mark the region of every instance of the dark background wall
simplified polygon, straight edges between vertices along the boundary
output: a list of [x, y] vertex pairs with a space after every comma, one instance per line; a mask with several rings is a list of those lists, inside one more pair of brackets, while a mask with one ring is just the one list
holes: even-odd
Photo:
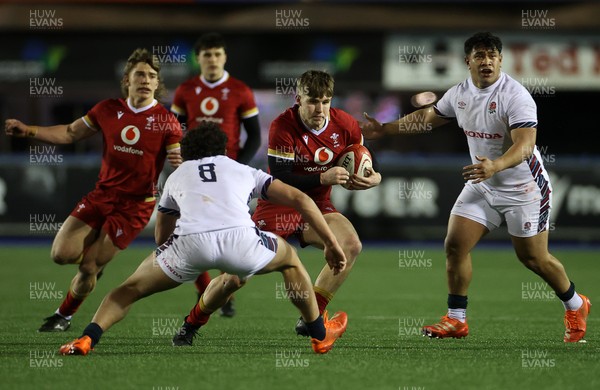
[[[5, 2], [0, 5], [0, 117], [15, 117], [32, 124], [70, 123], [102, 99], [119, 96], [119, 83], [123, 62], [135, 47], [146, 47], [171, 56], [171, 63], [164, 64], [162, 74], [169, 93], [162, 101], [168, 107], [177, 84], [199, 72], [192, 51], [193, 42], [205, 31], [223, 32], [228, 44], [228, 72], [250, 85], [256, 93], [265, 143], [252, 165], [265, 168], [266, 135], [271, 120], [293, 102], [289, 81], [310, 67], [326, 69], [334, 74], [336, 82], [334, 105], [343, 108], [359, 119], [364, 110], [383, 120], [392, 120], [411, 111], [410, 96], [422, 90], [417, 83], [403, 87], [391, 85], [385, 69], [396, 62], [393, 46], [398, 39], [407, 39], [413, 49], [424, 49], [427, 56], [413, 64], [416, 71], [435, 64], [446, 73], [460, 66], [460, 43], [475, 31], [492, 31], [505, 39], [505, 72], [515, 72], [519, 44], [529, 46], [524, 62], [534, 67], [527, 79], [545, 83], [547, 90], [531, 92], [538, 106], [539, 127], [538, 144], [547, 158], [546, 166], [567, 184], [555, 206], [556, 237], [588, 241], [600, 238], [596, 231], [600, 196], [599, 131], [596, 114], [600, 98], [600, 5], [594, 2], [541, 1], [537, 2], [439, 1], [338, 2], [334, 1], [292, 2], [67, 2]], [[458, 128], [452, 124], [425, 135], [391, 138], [371, 143], [382, 163], [387, 185], [369, 194], [337, 192], [337, 199], [365, 237], [374, 238], [441, 238], [448, 212], [462, 184], [459, 173], [466, 156], [466, 143]], [[23, 234], [32, 234], [27, 222], [32, 213], [53, 213], [61, 221], [77, 199], [94, 184], [102, 141], [99, 136], [74, 145], [37, 149], [42, 144], [0, 136], [0, 195], [4, 195], [0, 211], [1, 231], [10, 234], [18, 224]], [[422, 200], [399, 199], [403, 180], [422, 184], [430, 178], [436, 187], [421, 194]], [[37, 164], [31, 161], [32, 153], [61, 156], [61, 163]], [[56, 93], [35, 94], [31, 88], [41, 81], [53, 85]], [[430, 90], [440, 94], [453, 84], [444, 75]], [[567, 71], [574, 57], [579, 68], [573, 79]], [[423, 206], [436, 209], [435, 216], [422, 211]], [[376, 210], [365, 206], [369, 201], [381, 206]], [[436, 200], [426, 203], [434, 191], [438, 194]], [[466, 79], [468, 71], [458, 68]]]

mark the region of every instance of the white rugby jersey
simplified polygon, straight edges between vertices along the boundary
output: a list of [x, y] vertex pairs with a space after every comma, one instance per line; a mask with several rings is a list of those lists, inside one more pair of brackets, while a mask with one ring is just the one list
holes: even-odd
[[174, 233], [178, 235], [183, 235], [213, 231], [237, 227], [255, 227], [249, 212], [248, 202], [254, 197], [260, 197], [266, 200], [266, 192], [273, 179], [270, 175], [264, 172], [239, 163], [225, 156], [220, 155], [196, 160], [185, 161], [167, 179], [159, 204], [159, 212], [175, 215], [179, 217]]
[[[456, 85], [448, 90], [435, 106], [436, 112], [443, 118], [457, 118], [458, 125], [462, 128], [467, 139], [471, 157], [473, 164], [480, 163], [474, 156], [485, 156], [493, 161], [505, 153], [513, 143], [510, 133], [513, 128], [524, 128], [537, 127], [536, 105], [528, 90], [518, 82], [506, 74], [501, 72], [499, 79], [489, 87], [482, 89], [476, 87], [470, 78]], [[486, 180], [487, 184], [501, 190], [521, 189], [523, 185], [536, 181], [541, 189], [547, 177], [539, 151], [535, 146], [532, 156], [517, 166], [503, 170]]]

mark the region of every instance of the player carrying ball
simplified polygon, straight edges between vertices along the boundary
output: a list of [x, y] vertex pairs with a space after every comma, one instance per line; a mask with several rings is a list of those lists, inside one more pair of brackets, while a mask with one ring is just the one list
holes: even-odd
[[146, 258], [134, 273], [120, 286], [107, 295], [81, 337], [60, 347], [60, 353], [64, 355], [86, 355], [112, 325], [124, 318], [133, 303], [154, 293], [174, 288], [193, 280], [201, 273], [211, 269], [219, 269], [226, 272], [213, 279], [186, 319], [181, 329], [173, 339], [174, 346], [190, 346], [198, 329], [208, 321], [211, 314], [225, 303], [233, 292], [240, 288], [252, 275], [280, 271], [294, 303], [307, 325], [313, 350], [317, 353], [327, 353], [346, 330], [347, 314], [341, 311], [329, 320], [326, 313], [320, 315], [315, 297], [311, 292], [310, 278], [293, 247], [276, 235], [256, 229], [250, 217], [248, 203], [252, 197], [259, 197], [296, 209], [313, 227], [313, 232], [324, 242], [324, 256], [333, 275], [343, 272], [346, 262], [343, 251], [314, 202], [307, 195], [261, 171], [238, 163], [224, 155], [227, 137], [216, 124], [204, 122], [199, 128], [189, 131], [181, 142], [181, 151], [185, 162], [168, 178], [160, 201], [155, 233], [156, 243], [163, 243]]
[[[361, 242], [354, 228], [349, 220], [336, 210], [330, 199], [331, 189], [333, 185], [350, 183], [349, 189], [362, 190], [377, 186], [381, 180], [381, 175], [371, 169], [368, 177], [350, 176], [344, 168], [335, 166], [336, 159], [348, 145], [364, 143], [358, 121], [342, 110], [330, 107], [333, 95], [334, 81], [330, 74], [320, 71], [311, 70], [302, 74], [297, 84], [296, 104], [284, 112], [272, 122], [269, 133], [268, 154], [269, 171], [274, 177], [303, 191], [313, 199], [323, 214], [327, 223], [337, 238], [347, 258], [346, 270], [335, 276], [328, 266], [324, 267], [315, 282], [314, 289], [320, 312], [324, 311], [328, 303], [347, 277], [362, 248]], [[289, 207], [274, 204], [266, 200], [259, 200], [252, 219], [260, 229], [272, 232], [286, 239], [296, 235], [303, 247], [310, 245], [323, 249], [323, 242], [311, 225], [307, 223], [298, 212]], [[297, 333], [305, 336], [309, 335], [301, 318], [296, 327]]]

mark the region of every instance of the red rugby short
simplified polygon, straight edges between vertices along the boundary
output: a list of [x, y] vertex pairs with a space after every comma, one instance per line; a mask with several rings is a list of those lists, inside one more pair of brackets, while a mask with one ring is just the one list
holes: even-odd
[[[292, 208], [278, 205], [263, 201], [259, 203], [252, 217], [253, 221], [260, 230], [271, 232], [276, 234], [287, 240], [292, 235], [298, 238], [302, 246], [306, 246], [302, 238], [302, 232], [307, 229], [308, 224], [303, 219], [300, 213]], [[338, 212], [329, 199], [325, 201], [315, 201], [316, 205], [321, 211], [323, 215]]]
[[98, 188], [95, 189], [82, 198], [70, 214], [72, 216], [82, 221], [94, 229], [99, 231], [101, 229], [105, 231], [111, 239], [114, 245], [123, 250], [131, 243], [144, 228], [147, 224], [153, 212], [155, 205], [155, 198], [133, 197]]

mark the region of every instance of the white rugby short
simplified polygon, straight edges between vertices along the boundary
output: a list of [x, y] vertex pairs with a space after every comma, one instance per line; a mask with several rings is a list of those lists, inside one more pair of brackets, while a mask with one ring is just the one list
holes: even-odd
[[458, 197], [452, 209], [451, 214], [461, 216], [482, 224], [491, 231], [500, 226], [502, 222], [506, 221], [509, 234], [518, 237], [531, 237], [548, 229], [550, 216], [551, 202], [551, 189], [548, 181], [547, 188], [540, 189], [534, 181], [530, 183], [512, 191], [500, 191], [482, 182], [477, 184], [467, 183]]
[[208, 270], [217, 269], [232, 275], [238, 275], [243, 281], [265, 267], [274, 257], [277, 251], [277, 236], [269, 232], [264, 232], [252, 227], [242, 227], [202, 233], [197, 233], [180, 236], [172, 235], [167, 242], [156, 249], [156, 261], [165, 274], [177, 282], [194, 281], [198, 275]]

